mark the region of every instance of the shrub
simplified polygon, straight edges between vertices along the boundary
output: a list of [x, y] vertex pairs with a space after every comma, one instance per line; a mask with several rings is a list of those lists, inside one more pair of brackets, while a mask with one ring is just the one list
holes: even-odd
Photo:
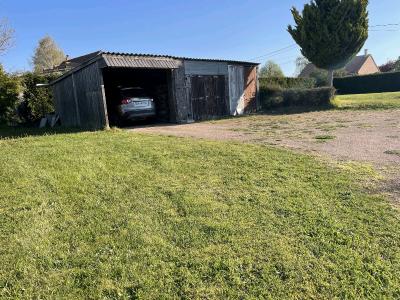
[[395, 92], [400, 91], [400, 72], [394, 72], [390, 73], [384, 73], [368, 75], [360, 76], [356, 76], [341, 78], [334, 78], [334, 85], [340, 94], [359, 94], [374, 93], [391, 92]]
[[285, 90], [279, 89], [266, 89], [261, 91], [260, 95], [263, 108], [266, 109], [280, 107], [298, 106], [311, 107], [324, 107], [329, 106], [331, 101], [335, 94], [335, 89], [327, 87], [324, 88], [306, 89], [289, 89]]
[[35, 122], [39, 120], [47, 114], [54, 112], [54, 107], [52, 93], [50, 87], [37, 87], [36, 84], [43, 83], [47, 83], [51, 82], [54, 78], [54, 76], [48, 76], [39, 75], [35, 73], [26, 73], [23, 77], [23, 85], [24, 89], [23, 100], [18, 109], [19, 115], [24, 122], [30, 123]]
[[17, 103], [19, 99], [20, 87], [20, 83], [19, 79], [15, 76], [10, 75], [6, 73], [0, 64], [0, 122], [7, 122], [12, 120], [15, 115], [15, 110]]
[[269, 78], [260, 78], [260, 87], [262, 88], [273, 87], [279, 87], [283, 89], [295, 88], [300, 89], [307, 89], [314, 88], [317, 81], [313, 78], [302, 78], [280, 77], [271, 77]]
[[267, 87], [261, 87], [260, 90], [260, 97], [262, 104], [263, 108], [280, 106], [283, 102], [283, 96], [282, 98], [283, 93], [283, 89], [278, 86], [269, 86]]

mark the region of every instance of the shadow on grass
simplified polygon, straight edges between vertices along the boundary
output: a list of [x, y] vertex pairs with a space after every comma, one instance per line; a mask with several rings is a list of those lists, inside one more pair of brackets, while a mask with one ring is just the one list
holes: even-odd
[[24, 126], [14, 126], [0, 125], [0, 140], [5, 139], [13, 139], [30, 137], [35, 136], [54, 135], [63, 134], [80, 133], [78, 132], [88, 131], [83, 129], [75, 128], [64, 128], [60, 127], [56, 128], [40, 128]]

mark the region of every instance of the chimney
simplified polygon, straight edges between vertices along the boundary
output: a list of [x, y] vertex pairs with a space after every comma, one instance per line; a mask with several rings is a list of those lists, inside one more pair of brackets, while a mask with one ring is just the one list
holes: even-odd
[[363, 55], [368, 56], [368, 49], [363, 50], [365, 51], [365, 54]]

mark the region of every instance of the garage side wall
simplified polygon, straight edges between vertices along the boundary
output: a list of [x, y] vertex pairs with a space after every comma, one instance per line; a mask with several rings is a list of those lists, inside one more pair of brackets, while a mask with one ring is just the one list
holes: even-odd
[[230, 111], [231, 115], [241, 115], [243, 114], [257, 111], [258, 106], [257, 104], [258, 82], [257, 67], [253, 66], [231, 65], [229, 67], [229, 83]]
[[69, 76], [53, 85], [53, 91], [55, 108], [60, 118], [62, 126], [69, 127], [80, 127], [80, 121], [79, 117], [77, 113], [77, 109], [74, 95], [73, 82], [72, 78], [73, 77]]
[[100, 129], [105, 128], [108, 124], [107, 107], [106, 109], [102, 73], [97, 61], [73, 73], [54, 84], [53, 87], [56, 110], [59, 115], [62, 126], [71, 127], [78, 127], [94, 129]]
[[244, 97], [245, 113], [250, 113], [255, 112], [258, 110], [258, 106], [259, 106], [257, 102], [258, 98], [258, 71], [257, 67], [252, 66], [250, 67], [245, 67], [244, 70], [244, 84], [245, 82], [244, 91]]
[[77, 103], [81, 126], [86, 128], [101, 129], [108, 126], [108, 119], [105, 101], [103, 79], [101, 69], [99, 68], [98, 61], [74, 73], [73, 76], [75, 86]]
[[172, 70], [171, 83], [172, 89], [172, 97], [173, 101], [170, 102], [170, 110], [173, 111], [172, 115], [177, 123], [186, 123], [191, 120], [191, 115], [190, 104], [187, 97], [186, 93], [185, 80], [185, 71], [183, 65], [180, 68]]

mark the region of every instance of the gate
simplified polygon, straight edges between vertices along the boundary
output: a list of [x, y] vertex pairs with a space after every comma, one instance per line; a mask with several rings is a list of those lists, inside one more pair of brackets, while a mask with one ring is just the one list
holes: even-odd
[[191, 98], [193, 117], [195, 121], [211, 119], [228, 115], [228, 104], [226, 99], [225, 82], [225, 76], [193, 76], [191, 79]]

